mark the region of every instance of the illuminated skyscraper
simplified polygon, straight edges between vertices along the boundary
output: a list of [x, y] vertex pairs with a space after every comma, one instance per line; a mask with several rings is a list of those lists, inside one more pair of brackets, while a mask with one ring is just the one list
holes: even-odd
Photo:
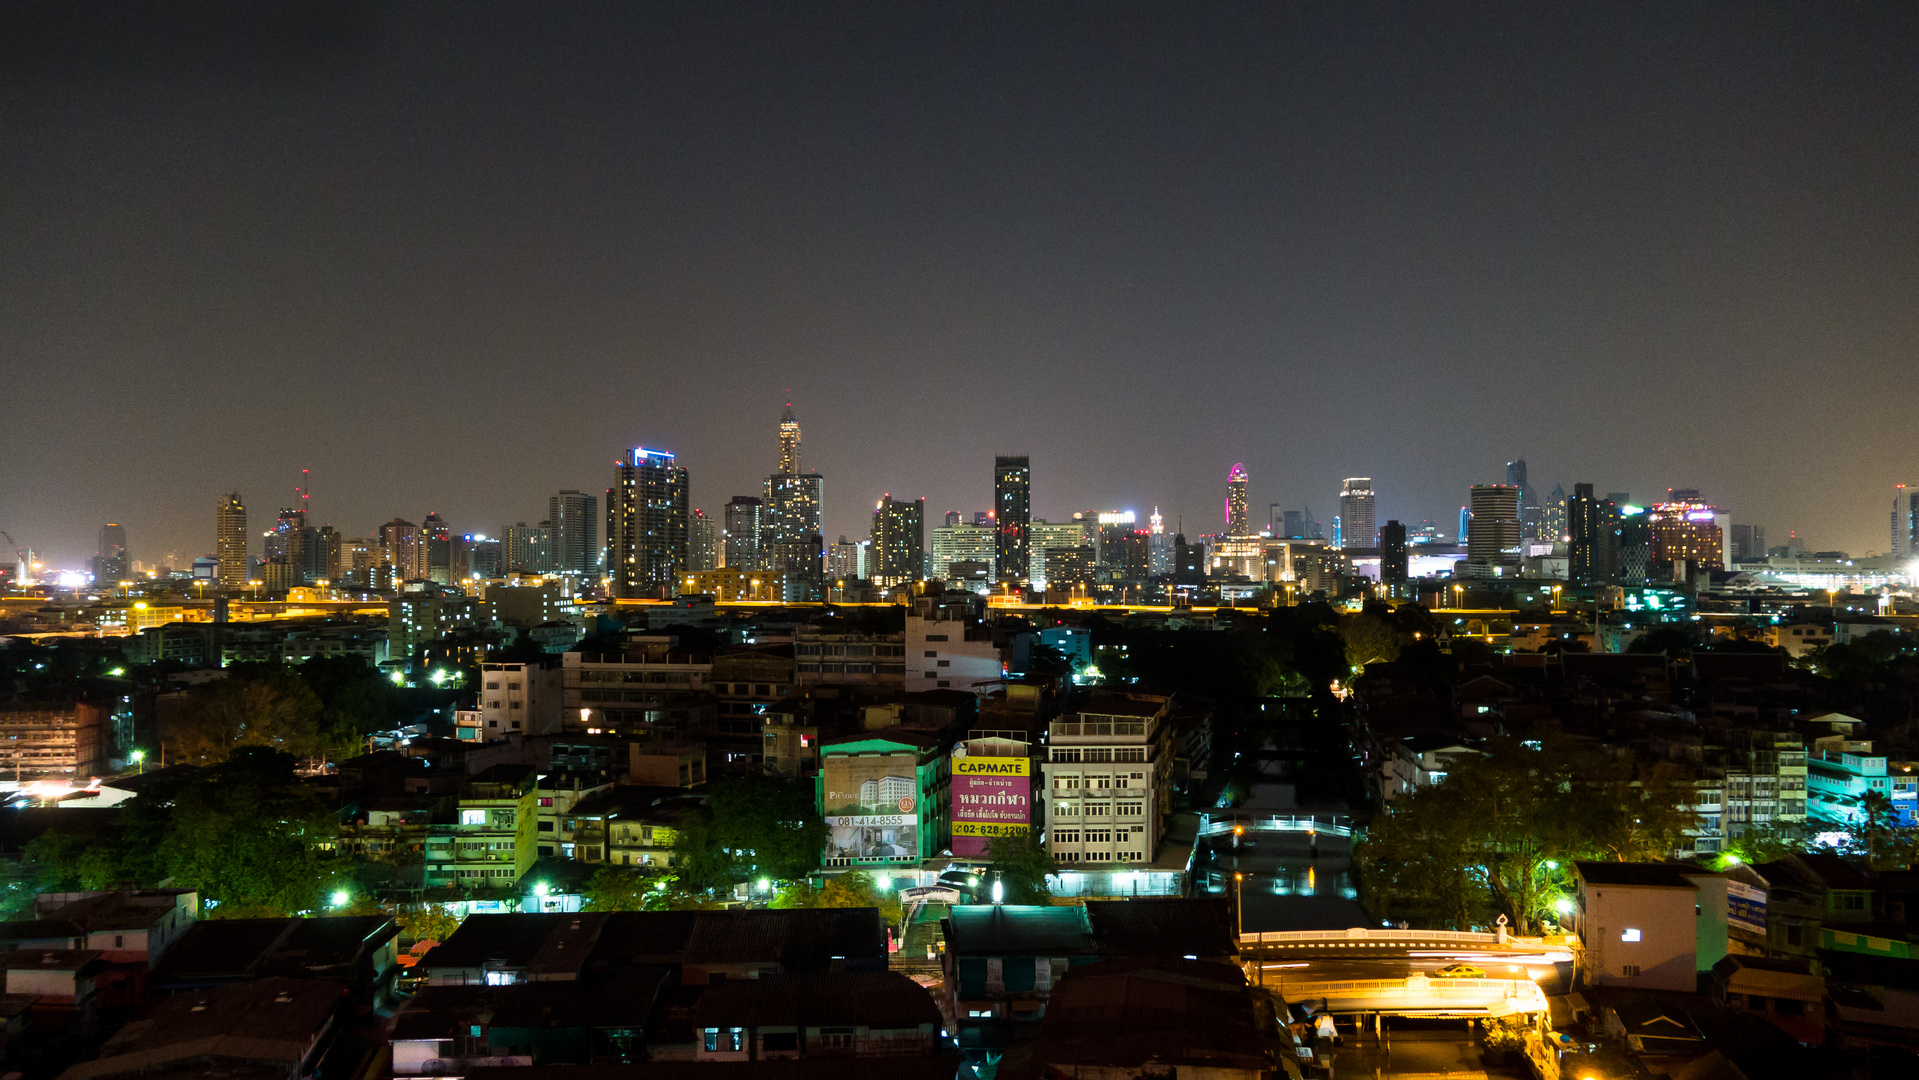
[[1022, 590], [1027, 588], [1031, 579], [1030, 510], [1030, 464], [1027, 456], [996, 456], [994, 469], [995, 487], [995, 511], [998, 528], [996, 551], [996, 574], [998, 582]]
[[1919, 559], [1919, 488], [1901, 484], [1896, 485], [1891, 518], [1891, 554], [1902, 560]]
[[723, 551], [723, 565], [728, 568], [748, 570], [764, 570], [760, 550], [760, 545], [765, 525], [762, 501], [756, 497], [737, 495], [730, 500], [724, 512]]
[[393, 567], [393, 575], [397, 582], [424, 577], [424, 561], [418, 526], [398, 517], [380, 527], [380, 536], [387, 563]]
[[689, 568], [693, 571], [710, 571], [718, 568], [720, 527], [716, 520], [705, 515], [701, 510], [695, 509], [689, 527]]
[[797, 474], [801, 472], [801, 430], [789, 400], [779, 425], [780, 452], [779, 457], [779, 472], [785, 474]]
[[1150, 523], [1148, 538], [1148, 571], [1150, 576], [1156, 578], [1172, 574], [1174, 570], [1175, 555], [1174, 538], [1164, 530], [1163, 519], [1156, 506], [1149, 519]]
[[1344, 549], [1373, 547], [1377, 545], [1375, 495], [1371, 478], [1355, 477], [1344, 479], [1340, 500], [1340, 537], [1338, 546]]
[[437, 583], [446, 584], [453, 580], [453, 560], [452, 535], [449, 524], [435, 512], [431, 510], [421, 524], [421, 547], [424, 577]]
[[568, 489], [549, 497], [549, 513], [547, 519], [553, 527], [553, 548], [555, 567], [558, 573], [592, 577], [598, 574], [603, 555], [598, 535], [598, 496]]
[[1724, 569], [1723, 535], [1713, 506], [1704, 503], [1696, 489], [1669, 489], [1668, 501], [1650, 506], [1647, 517], [1651, 546], [1648, 570], [1663, 575], [1671, 572], [1677, 562], [1683, 559], [1690, 571]]
[[1492, 577], [1494, 567], [1514, 562], [1518, 559], [1517, 549], [1522, 541], [1519, 513], [1520, 488], [1512, 485], [1474, 485], [1471, 489], [1471, 521], [1468, 542], [1468, 562], [1473, 571]]
[[1236, 463], [1229, 473], [1227, 497], [1225, 504], [1226, 534], [1230, 536], [1242, 536], [1248, 533], [1248, 476], [1243, 463]]
[[824, 598], [823, 479], [818, 473], [801, 472], [801, 430], [789, 404], [779, 424], [779, 471], [765, 479], [762, 527], [758, 556], [763, 569], [783, 574], [788, 600], [809, 601]]
[[875, 565], [870, 576], [878, 584], [885, 586], [907, 584], [924, 576], [924, 498], [909, 502], [895, 502], [888, 493], [876, 504], [871, 531], [871, 551]]
[[1556, 543], [1567, 540], [1567, 498], [1562, 484], [1556, 484], [1551, 494], [1542, 505], [1538, 539]]
[[246, 521], [246, 511], [238, 492], [230, 492], [224, 496], [216, 506], [216, 555], [218, 562], [218, 581], [222, 589], [240, 589], [245, 587], [248, 570], [248, 539]]
[[668, 599], [676, 595], [689, 561], [688, 471], [678, 466], [673, 453], [637, 447], [616, 464], [615, 484], [607, 492], [608, 573], [613, 597], [623, 599]]

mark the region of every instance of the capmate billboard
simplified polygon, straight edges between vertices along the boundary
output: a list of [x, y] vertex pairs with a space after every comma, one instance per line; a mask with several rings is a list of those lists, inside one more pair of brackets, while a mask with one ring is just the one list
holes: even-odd
[[1000, 837], [1025, 835], [1031, 831], [1030, 759], [1026, 757], [990, 757], [967, 755], [963, 747], [957, 748], [952, 760], [952, 849], [955, 856], [988, 856], [993, 839]]

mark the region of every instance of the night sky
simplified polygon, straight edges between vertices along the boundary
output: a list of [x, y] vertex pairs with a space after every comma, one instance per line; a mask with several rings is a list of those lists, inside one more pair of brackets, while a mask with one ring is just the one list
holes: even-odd
[[805, 465], [826, 475], [828, 537], [864, 535], [877, 496], [928, 497], [929, 514], [988, 507], [994, 453], [1030, 454], [1036, 517], [1123, 506], [1216, 531], [1229, 467], [1247, 464], [1256, 521], [1271, 502], [1310, 506], [1329, 529], [1342, 476], [1374, 476], [1380, 516], [1452, 525], [1469, 483], [1502, 481], [1507, 458], [1524, 456], [1541, 491], [1583, 480], [1642, 498], [1694, 486], [1738, 520], [1859, 554], [1885, 550], [1892, 484], [1919, 481], [1913, 426], [1919, 330], [1919, 4], [1644, 5], [1034, 4], [358, 4], [214, 5], [0, 1], [0, 527], [64, 566], [91, 556], [100, 523], [125, 523], [135, 559], [192, 558], [212, 549], [215, 499], [240, 490], [258, 533], [311, 468], [314, 517], [353, 535], [437, 509], [460, 532], [540, 519], [555, 489], [603, 490], [622, 447], [675, 450], [705, 510], [760, 489], [788, 389], [805, 430]]

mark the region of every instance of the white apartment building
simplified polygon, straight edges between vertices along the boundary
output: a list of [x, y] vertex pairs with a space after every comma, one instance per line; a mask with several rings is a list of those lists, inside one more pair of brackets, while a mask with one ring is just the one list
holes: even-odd
[[905, 617], [905, 692], [951, 689], [980, 692], [1004, 676], [1000, 651], [993, 641], [991, 631], [974, 620], [968, 608], [939, 605], [930, 600], [920, 600], [915, 613]]
[[562, 668], [544, 663], [483, 663], [481, 667], [481, 690], [475, 719], [479, 741], [490, 741], [512, 735], [556, 734], [561, 729], [563, 692]]
[[1056, 720], [1049, 727], [1047, 756], [1041, 767], [1047, 811], [1046, 844], [1055, 862], [1063, 866], [1091, 863], [1148, 865], [1154, 858], [1163, 832], [1162, 819], [1170, 805], [1171, 733], [1165, 698], [1142, 695], [1099, 694], [1083, 712]]

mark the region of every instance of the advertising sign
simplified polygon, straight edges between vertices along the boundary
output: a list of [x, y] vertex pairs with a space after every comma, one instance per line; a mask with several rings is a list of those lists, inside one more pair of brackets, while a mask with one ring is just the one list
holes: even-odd
[[1762, 935], [1766, 934], [1766, 891], [1734, 880], [1727, 880], [1728, 925]]
[[952, 849], [955, 856], [976, 857], [989, 855], [993, 838], [1024, 835], [1031, 831], [1030, 759], [1025, 757], [987, 757], [966, 755], [960, 747], [952, 759]]
[[913, 754], [878, 754], [870, 755], [827, 755], [822, 761], [823, 815], [830, 830], [827, 858], [878, 859], [920, 859], [917, 764]]

